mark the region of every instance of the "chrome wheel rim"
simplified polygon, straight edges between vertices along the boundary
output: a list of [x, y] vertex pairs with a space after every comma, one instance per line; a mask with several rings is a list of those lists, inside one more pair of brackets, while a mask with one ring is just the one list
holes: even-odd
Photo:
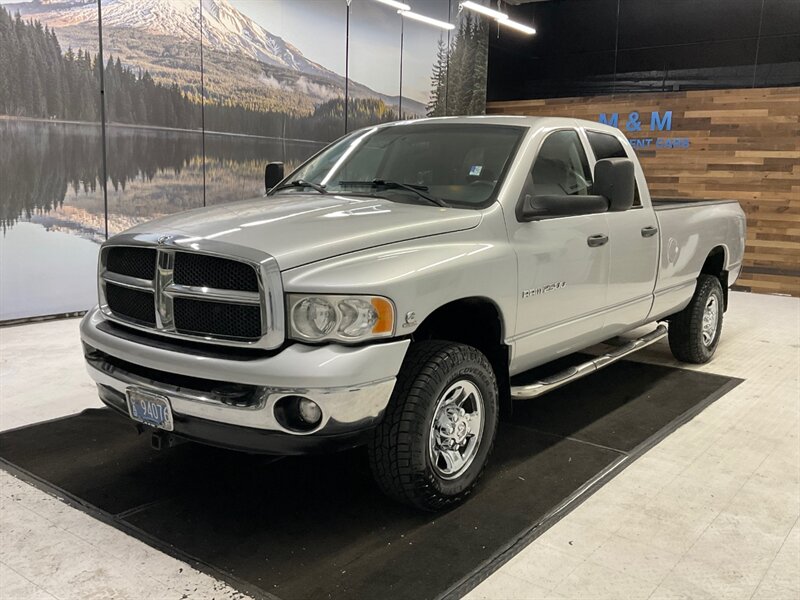
[[429, 438], [429, 459], [434, 470], [442, 479], [455, 479], [465, 472], [472, 464], [479, 449], [484, 427], [484, 410], [482, 394], [474, 383], [465, 379], [455, 382], [446, 389], [437, 402], [431, 424]]
[[712, 345], [716, 337], [719, 314], [717, 296], [711, 295], [707, 301], [704, 309], [702, 321], [702, 339], [705, 346], [708, 347]]

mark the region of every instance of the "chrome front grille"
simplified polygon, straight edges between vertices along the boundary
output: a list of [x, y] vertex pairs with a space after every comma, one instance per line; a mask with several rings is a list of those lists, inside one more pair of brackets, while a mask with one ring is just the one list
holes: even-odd
[[106, 300], [109, 307], [113, 307], [113, 313], [123, 318], [152, 327], [156, 326], [154, 296], [153, 291], [144, 291], [107, 282], [105, 289]]
[[175, 330], [181, 333], [194, 334], [206, 334], [237, 339], [258, 339], [261, 335], [260, 310], [259, 305], [248, 305], [198, 300], [186, 297], [176, 297], [173, 301]]
[[100, 256], [100, 308], [108, 318], [135, 328], [144, 329], [168, 336], [228, 345], [274, 348], [283, 343], [283, 315], [282, 288], [279, 271], [275, 259], [263, 253], [206, 240], [201, 245], [196, 238], [162, 237], [155, 241], [148, 236], [128, 235], [116, 236], [111, 244], [102, 248]]
[[126, 247], [122, 246], [120, 247], [110, 248], [108, 254], [106, 261], [106, 268], [110, 271], [122, 275], [143, 279], [147, 279], [152, 280], [155, 275], [157, 256], [157, 251], [153, 248], [148, 248]]
[[257, 272], [252, 266], [244, 263], [214, 256], [181, 252], [175, 254], [174, 275], [174, 283], [182, 285], [241, 291], [258, 292]]

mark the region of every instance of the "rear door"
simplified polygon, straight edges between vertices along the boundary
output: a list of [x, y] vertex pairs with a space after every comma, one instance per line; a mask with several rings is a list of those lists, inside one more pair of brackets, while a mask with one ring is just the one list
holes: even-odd
[[[516, 219], [509, 224], [510, 237], [518, 257], [518, 303], [514, 358], [511, 372], [518, 372], [592, 344], [601, 335], [604, 318], [602, 312], [605, 307], [609, 260], [608, 244], [589, 243], [591, 237], [608, 235], [606, 214], [587, 214], [544, 218], [523, 223]], [[584, 146], [576, 129], [559, 129], [548, 133], [540, 145], [527, 174], [520, 201], [526, 196], [560, 195], [568, 202], [570, 197], [590, 194], [591, 172]]]
[[643, 206], [638, 187], [644, 183], [638, 161], [631, 149], [628, 153], [618, 138], [613, 135], [597, 131], [585, 130], [592, 153], [592, 171], [597, 160], [617, 157], [632, 158], [637, 166], [637, 187], [633, 207], [627, 210], [607, 213], [610, 258], [609, 267], [609, 284], [607, 294], [608, 313], [604, 326], [607, 337], [614, 336], [644, 321], [650, 311], [655, 282], [659, 251], [658, 223], [652, 208]]

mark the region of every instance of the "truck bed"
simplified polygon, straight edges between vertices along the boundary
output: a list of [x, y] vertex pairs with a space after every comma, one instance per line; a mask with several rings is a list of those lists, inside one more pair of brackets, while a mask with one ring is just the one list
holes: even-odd
[[684, 208], [691, 206], [702, 206], [718, 204], [733, 203], [737, 200], [727, 199], [699, 200], [690, 198], [680, 197], [652, 197], [651, 200], [654, 210], [658, 211], [669, 210]]

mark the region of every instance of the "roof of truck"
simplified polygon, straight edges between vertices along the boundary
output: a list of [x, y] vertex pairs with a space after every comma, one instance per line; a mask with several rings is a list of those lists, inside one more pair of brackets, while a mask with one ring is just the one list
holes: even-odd
[[384, 124], [380, 127], [386, 127], [427, 123], [452, 123], [456, 124], [477, 123], [491, 125], [511, 125], [531, 128], [538, 127], [578, 126], [601, 130], [607, 130], [611, 133], [618, 132], [616, 128], [597, 122], [569, 117], [537, 116], [507, 115], [482, 115], [480, 116], [458, 116], [436, 117], [398, 121]]

